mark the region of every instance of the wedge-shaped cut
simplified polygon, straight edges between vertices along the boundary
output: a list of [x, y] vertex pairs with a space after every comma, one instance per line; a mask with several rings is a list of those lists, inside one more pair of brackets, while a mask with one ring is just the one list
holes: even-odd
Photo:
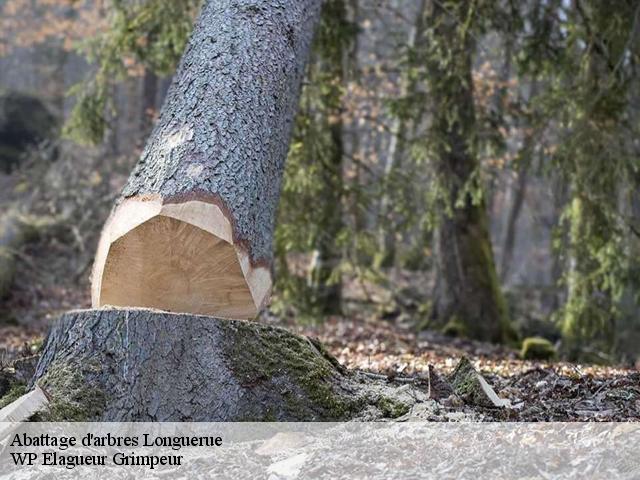
[[102, 282], [101, 303], [117, 306], [134, 306], [198, 314], [216, 314], [223, 317], [244, 318], [255, 316], [256, 307], [241, 269], [235, 249], [231, 244], [193, 225], [166, 216], [156, 216], [135, 228], [111, 244]]
[[118, 207], [106, 225], [96, 259], [93, 276], [93, 302], [96, 307], [107, 305], [122, 307], [151, 308], [173, 312], [212, 315], [225, 318], [247, 319], [255, 317], [268, 297], [271, 284], [270, 272], [265, 268], [253, 267], [242, 247], [233, 244], [230, 223], [216, 205], [197, 201], [164, 205], [159, 201], [128, 201]]

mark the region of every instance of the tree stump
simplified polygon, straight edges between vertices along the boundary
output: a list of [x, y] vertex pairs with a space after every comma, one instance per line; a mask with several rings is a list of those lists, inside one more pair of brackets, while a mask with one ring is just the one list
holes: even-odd
[[51, 398], [49, 409], [39, 417], [46, 420], [147, 421], [263, 421], [338, 420], [352, 417], [368, 403], [378, 403], [381, 397], [361, 394], [358, 377], [344, 371], [319, 343], [279, 328], [252, 322], [138, 309], [132, 310], [106, 309], [69, 312], [63, 315], [51, 328], [34, 380]]

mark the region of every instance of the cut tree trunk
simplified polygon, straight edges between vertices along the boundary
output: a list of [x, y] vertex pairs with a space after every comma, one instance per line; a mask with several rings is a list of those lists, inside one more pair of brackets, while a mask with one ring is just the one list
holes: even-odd
[[0, 418], [31, 419], [45, 421], [289, 421], [377, 420], [402, 417], [418, 404], [431, 412], [428, 418], [447, 420], [448, 411], [427, 399], [446, 400], [454, 391], [470, 406], [505, 406], [509, 403], [498, 397], [489, 385], [464, 357], [450, 379], [439, 375], [430, 367], [427, 375], [405, 378], [347, 370], [316, 340], [294, 334], [282, 328], [254, 322], [140, 309], [104, 309], [75, 311], [64, 314], [51, 328], [32, 382], [32, 391], [0, 411]]
[[144, 307], [229, 318], [254, 318], [267, 300], [271, 288], [272, 240], [281, 179], [306, 60], [322, 0], [210, 0], [205, 3], [155, 128], [140, 159], [104, 228], [97, 252], [92, 279], [92, 302], [94, 306]]
[[[41, 420], [161, 421], [252, 421], [271, 420], [286, 421], [335, 420], [351, 418], [371, 407], [377, 407], [381, 416], [397, 416], [407, 412], [410, 398], [398, 397], [407, 393], [387, 385], [386, 378], [374, 384], [365, 375], [346, 371], [317, 342], [279, 328], [252, 322], [138, 309], [134, 310], [107, 309], [68, 312], [54, 325], [49, 335], [33, 381], [46, 391], [50, 401], [47, 409], [39, 414]], [[421, 396], [420, 392], [411, 389], [409, 394]]]

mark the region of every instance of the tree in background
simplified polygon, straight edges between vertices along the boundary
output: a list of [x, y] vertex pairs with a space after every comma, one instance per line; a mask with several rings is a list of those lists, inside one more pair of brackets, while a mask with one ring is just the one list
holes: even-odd
[[[348, 53], [356, 29], [347, 17], [347, 6], [345, 0], [329, 0], [324, 2], [320, 24], [316, 33], [311, 61], [307, 70], [307, 82], [303, 91], [300, 111], [289, 155], [283, 187], [284, 199], [280, 208], [277, 244], [279, 255], [279, 266], [283, 274], [278, 284], [284, 299], [313, 315], [340, 314], [342, 281], [341, 262], [343, 258], [345, 228], [343, 207], [344, 201], [343, 169], [345, 156], [342, 100], [345, 87]], [[305, 278], [290, 272], [288, 255], [292, 251], [312, 252]]]
[[621, 296], [634, 279], [629, 276], [630, 261], [627, 248], [629, 224], [620, 214], [631, 198], [621, 194], [637, 176], [640, 166], [637, 146], [629, 139], [638, 138], [638, 118], [630, 98], [638, 83], [637, 64], [640, 52], [640, 6], [631, 1], [616, 2], [616, 8], [611, 8], [601, 2], [577, 0], [566, 13], [567, 20], [558, 26], [565, 30], [563, 56], [554, 64], [551, 73], [558, 79], [548, 101], [554, 103], [551, 112], [563, 128], [559, 149], [554, 158], [555, 165], [567, 176], [570, 187], [570, 201], [563, 216], [569, 227], [567, 280], [568, 300], [562, 311], [562, 327], [567, 349], [574, 354], [589, 342], [597, 350], [609, 353], [614, 343]]
[[572, 356], [587, 357], [592, 360], [607, 360], [621, 332], [619, 323], [621, 316], [620, 301], [624, 294], [637, 295], [638, 282], [633, 273], [638, 262], [629, 255], [631, 245], [638, 242], [633, 233], [633, 220], [623, 214], [632, 210], [630, 192], [637, 186], [637, 173], [640, 169], [637, 146], [630, 139], [638, 137], [638, 115], [633, 100], [638, 90], [638, 51], [640, 28], [640, 6], [630, 1], [615, 2], [615, 8], [602, 2], [579, 0], [570, 3], [558, 1], [522, 4], [518, 13], [524, 28], [520, 29], [519, 73], [520, 78], [531, 76], [544, 82], [544, 89], [524, 103], [525, 110], [536, 111], [537, 121], [531, 137], [536, 144], [549, 146], [544, 149], [547, 182], [552, 185], [567, 185], [567, 195], [555, 196], [563, 211], [556, 233], [556, 246], [562, 256], [567, 299], [558, 314], [566, 352]]
[[[98, 144], [102, 141], [109, 126], [110, 113], [114, 113], [114, 85], [132, 76], [153, 78], [156, 74], [172, 75], [192, 29], [193, 21], [200, 7], [200, 0], [191, 0], [176, 2], [165, 0], [148, 0], [142, 1], [110, 0], [108, 5], [107, 26], [81, 46], [84, 53], [97, 69], [87, 80], [76, 85], [71, 92], [77, 99], [66, 125], [66, 134], [71, 138], [82, 143]], [[147, 114], [149, 103], [146, 97], [143, 106], [143, 116]], [[143, 130], [148, 130], [148, 123], [143, 120], [141, 124]], [[151, 96], [148, 88], [144, 88], [144, 94]]]
[[428, 159], [434, 178], [435, 199], [433, 206], [438, 212], [434, 243], [436, 254], [436, 287], [432, 315], [435, 324], [444, 326], [446, 331], [484, 340], [501, 341], [507, 339], [509, 328], [506, 308], [495, 269], [482, 184], [479, 175], [478, 141], [472, 72], [473, 55], [481, 16], [476, 1], [466, 0], [453, 2], [434, 2], [431, 6], [427, 45], [427, 80], [432, 111], [432, 117], [428, 135]]

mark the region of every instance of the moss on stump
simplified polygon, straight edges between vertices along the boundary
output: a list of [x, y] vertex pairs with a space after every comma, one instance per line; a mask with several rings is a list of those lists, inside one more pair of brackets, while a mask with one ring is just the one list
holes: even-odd
[[467, 357], [462, 357], [460, 361], [448, 379], [454, 392], [466, 403], [482, 407], [506, 407], [510, 406], [510, 402], [499, 397], [487, 381], [473, 366]]

